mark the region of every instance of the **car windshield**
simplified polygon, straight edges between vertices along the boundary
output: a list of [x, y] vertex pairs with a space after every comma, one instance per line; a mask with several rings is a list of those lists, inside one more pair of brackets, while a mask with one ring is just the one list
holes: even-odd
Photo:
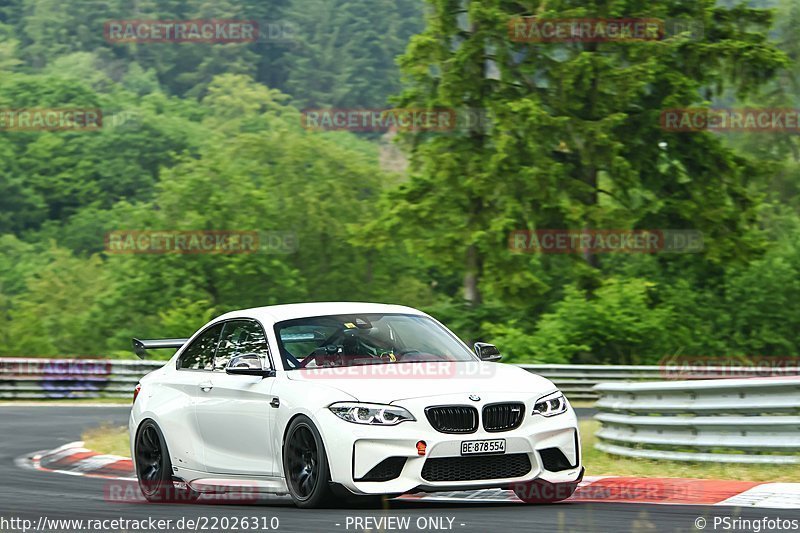
[[277, 323], [275, 329], [286, 370], [379, 364], [454, 361], [474, 361], [478, 358], [451, 333], [432, 319], [422, 316], [398, 314], [360, 314], [356, 315], [335, 315], [295, 319]]

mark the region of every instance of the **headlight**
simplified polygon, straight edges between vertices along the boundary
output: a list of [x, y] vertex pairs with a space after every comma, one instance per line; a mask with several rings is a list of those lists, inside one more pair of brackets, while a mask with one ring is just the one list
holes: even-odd
[[556, 392], [537, 400], [532, 413], [534, 415], [541, 415], [547, 417], [554, 416], [566, 412], [568, 404], [563, 394], [559, 392]]
[[415, 421], [416, 419], [405, 409], [401, 407], [377, 404], [355, 403], [335, 403], [328, 408], [337, 416], [346, 421], [359, 424], [372, 425], [382, 425], [387, 426], [396, 425], [405, 421]]

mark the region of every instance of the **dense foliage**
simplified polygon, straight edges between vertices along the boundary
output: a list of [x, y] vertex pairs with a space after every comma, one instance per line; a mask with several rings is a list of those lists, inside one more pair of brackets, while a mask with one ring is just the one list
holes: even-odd
[[[467, 339], [494, 342], [514, 362], [653, 363], [675, 355], [794, 355], [800, 326], [800, 149], [796, 136], [773, 133], [667, 133], [659, 127], [659, 114], [664, 108], [702, 105], [798, 107], [800, 9], [790, 0], [744, 6], [706, 0], [512, 2], [507, 0], [223, 0], [211, 3], [169, 0], [84, 2], [13, 0], [0, 5], [0, 109], [77, 107], [102, 109], [106, 119], [100, 131], [0, 131], [0, 355], [127, 356], [130, 336], [186, 336], [211, 317], [231, 309], [297, 301], [356, 300], [401, 303], [426, 309]], [[691, 254], [518, 254], [508, 249], [510, 231], [539, 228], [671, 228], [703, 231], [705, 250]], [[703, 26], [702, 37], [681, 35], [654, 42], [541, 44], [510, 41], [508, 18], [531, 14], [556, 17], [651, 17], [688, 20]], [[481, 110], [486, 118], [449, 133], [401, 133], [395, 147], [379, 135], [307, 130], [300, 119], [305, 107], [380, 108], [391, 105]], [[147, 230], [237, 230], [293, 234], [299, 246], [291, 253], [118, 255], [104, 251], [108, 231]], [[121, 44], [104, 39], [103, 24], [111, 19], [184, 20], [201, 18], [256, 20], [293, 27], [291, 38], [236, 44]]]

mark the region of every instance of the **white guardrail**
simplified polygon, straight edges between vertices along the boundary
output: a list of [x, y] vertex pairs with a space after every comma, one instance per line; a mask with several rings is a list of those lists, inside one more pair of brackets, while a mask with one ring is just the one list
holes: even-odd
[[132, 397], [135, 385], [142, 376], [162, 366], [165, 361], [76, 359], [12, 358], [0, 358], [0, 399], [59, 399]]
[[703, 380], [726, 378], [738, 378], [784, 376], [793, 376], [800, 375], [800, 369], [797, 358], [780, 358], [772, 362], [763, 357], [753, 366], [709, 366], [705, 364], [693, 364], [690, 358], [683, 364], [655, 365], [563, 365], [547, 364], [533, 365], [523, 364], [519, 366], [529, 371], [551, 379], [570, 400], [595, 400], [599, 396], [594, 386], [603, 383], [654, 381]]
[[645, 383], [602, 383], [593, 388], [600, 396], [595, 406], [599, 411], [594, 418], [601, 423], [595, 447], [610, 454], [636, 458], [733, 463], [800, 464], [800, 377], [779, 377], [764, 379], [738, 379]]
[[[83, 398], [112, 397], [131, 397], [136, 383], [141, 376], [163, 365], [163, 361], [82, 359], [0, 358], [0, 399]], [[795, 361], [791, 361], [792, 366], [783, 365], [734, 367], [730, 366], [698, 366], [676, 365], [669, 366], [597, 365], [518, 365], [526, 370], [549, 378], [573, 401], [597, 399], [597, 392], [592, 388], [599, 383], [638, 381], [660, 381], [682, 379], [711, 379], [723, 377], [743, 377], [773, 375], [799, 375], [800, 369]]]

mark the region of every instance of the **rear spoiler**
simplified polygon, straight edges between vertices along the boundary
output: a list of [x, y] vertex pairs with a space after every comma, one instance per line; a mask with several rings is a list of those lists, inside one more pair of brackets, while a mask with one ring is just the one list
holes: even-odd
[[189, 338], [156, 339], [146, 340], [135, 339], [132, 339], [133, 351], [140, 359], [145, 359], [148, 349], [178, 349], [188, 342]]

